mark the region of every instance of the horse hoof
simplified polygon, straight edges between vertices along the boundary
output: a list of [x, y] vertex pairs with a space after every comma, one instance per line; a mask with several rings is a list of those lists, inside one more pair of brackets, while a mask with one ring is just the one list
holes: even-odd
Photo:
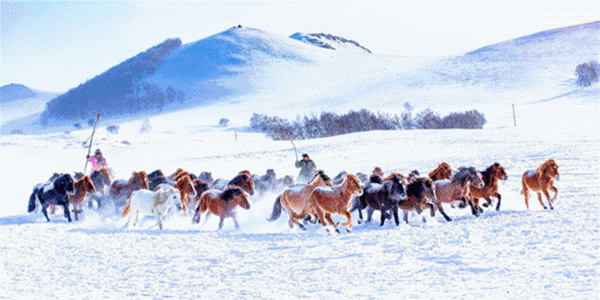
[[351, 231], [351, 229], [347, 228], [346, 229], [347, 233], [350, 233]]
[[335, 231], [335, 232], [339, 234], [340, 232], [341, 234], [340, 230], [336, 228]]

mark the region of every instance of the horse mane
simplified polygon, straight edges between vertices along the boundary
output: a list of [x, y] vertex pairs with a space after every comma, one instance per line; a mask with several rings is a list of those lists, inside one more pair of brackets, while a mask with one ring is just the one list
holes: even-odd
[[547, 175], [548, 171], [553, 165], [557, 165], [555, 160], [551, 158], [550, 158], [537, 168], [537, 170], [541, 177], [547, 177], [550, 175]]
[[318, 170], [313, 176], [313, 178], [308, 182], [311, 183], [317, 178], [320, 177], [324, 180], [326, 181], [330, 181], [332, 179], [326, 175], [323, 170]]
[[429, 178], [423, 177], [419, 177], [415, 178], [413, 182], [412, 182], [406, 186], [406, 191], [407, 195], [418, 195], [422, 190], [422, 185], [423, 185], [427, 182], [431, 182], [433, 181]]
[[227, 201], [232, 200], [234, 196], [241, 194], [245, 193], [244, 192], [241, 188], [237, 187], [230, 187], [222, 192], [220, 196], [220, 199]]
[[373, 173], [369, 178], [369, 183], [372, 183], [383, 184], [383, 178], [379, 174]]

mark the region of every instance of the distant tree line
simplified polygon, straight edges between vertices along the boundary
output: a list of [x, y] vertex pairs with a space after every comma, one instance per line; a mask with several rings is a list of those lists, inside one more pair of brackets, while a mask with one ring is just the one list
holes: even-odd
[[590, 86], [594, 82], [599, 81], [600, 71], [600, 64], [595, 61], [590, 61], [589, 63], [585, 63], [581, 64], [576, 67], [575, 74], [577, 77], [577, 84], [581, 86]]
[[454, 128], [473, 129], [481, 129], [486, 121], [483, 114], [475, 110], [459, 113], [452, 113], [442, 118], [430, 109], [425, 110], [412, 118], [412, 107], [406, 102], [407, 110], [400, 116], [381, 113], [376, 114], [364, 109], [357, 111], [351, 111], [345, 114], [338, 114], [330, 112], [323, 112], [319, 115], [313, 114], [302, 118], [298, 117], [296, 121], [292, 122], [280, 117], [254, 113], [250, 120], [250, 128], [255, 131], [263, 132], [274, 140], [293, 139], [308, 139], [326, 137], [356, 132], [377, 130], [442, 129]]
[[88, 118], [99, 113], [108, 116], [117, 115], [125, 113], [134, 113], [147, 110], [164, 108], [168, 104], [174, 102], [183, 102], [186, 96], [170, 87], [163, 91], [158, 85], [141, 81], [144, 77], [153, 74], [169, 53], [180, 47], [183, 42], [178, 38], [167, 40], [125, 61], [118, 65], [59, 96], [48, 102], [41, 116], [42, 125], [47, 125], [50, 120], [78, 120]]

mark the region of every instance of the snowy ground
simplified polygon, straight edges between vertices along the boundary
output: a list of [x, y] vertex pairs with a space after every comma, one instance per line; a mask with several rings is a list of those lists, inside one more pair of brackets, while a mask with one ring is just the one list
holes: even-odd
[[[411, 217], [409, 224], [355, 224], [352, 232], [330, 235], [319, 225], [309, 226], [307, 231], [289, 228], [285, 214], [274, 222], [266, 222], [277, 194], [253, 195], [251, 210], [238, 210], [241, 229], [235, 230], [230, 218], [219, 232], [215, 216], [206, 224], [191, 225], [190, 217], [169, 216], [162, 231], [155, 228], [153, 218], [145, 218], [139, 227], [124, 228], [125, 221], [117, 216], [87, 210], [82, 221], [69, 223], [58, 213], [49, 224], [41, 215], [27, 215], [27, 202], [34, 185], [45, 181], [55, 172], [83, 171], [87, 149], [81, 146], [91, 133], [90, 127], [66, 133], [62, 130], [34, 135], [0, 135], [2, 171], [0, 177], [0, 298], [5, 299], [194, 298], [279, 299], [283, 298], [382, 299], [387, 297], [453, 299], [505, 298], [510, 299], [597, 299], [600, 292], [600, 195], [600, 94], [598, 85], [583, 89], [563, 80], [547, 79], [522, 90], [495, 90], [485, 85], [427, 85], [414, 89], [414, 93], [447, 95], [452, 103], [441, 101], [439, 105], [470, 109], [478, 97], [489, 122], [483, 130], [412, 130], [365, 132], [315, 140], [295, 141], [298, 151], [309, 153], [319, 167], [332, 177], [342, 171], [368, 173], [377, 165], [387, 173], [394, 171], [405, 173], [417, 169], [426, 174], [444, 160], [454, 168], [470, 165], [482, 170], [496, 161], [505, 167], [510, 178], [499, 187], [503, 198], [500, 212], [487, 210], [477, 219], [467, 210], [446, 208], [453, 221], [448, 223], [439, 215], [423, 223], [421, 217]], [[93, 148], [101, 148], [117, 178], [126, 179], [133, 171], [162, 169], [167, 175], [180, 167], [196, 174], [210, 170], [215, 178], [231, 178], [244, 169], [260, 175], [272, 167], [278, 176], [296, 175], [294, 149], [289, 141], [272, 141], [261, 134], [214, 126], [224, 112], [242, 117], [231, 118], [233, 126], [244, 127], [253, 108], [257, 108], [259, 93], [212, 105], [150, 117], [151, 131], [140, 135], [141, 119], [120, 123], [119, 135], [109, 135], [102, 129], [97, 132]], [[548, 158], [554, 158], [560, 167], [559, 195], [553, 211], [543, 210], [534, 196], [527, 211], [520, 190], [523, 171], [535, 169]], [[264, 92], [268, 114], [276, 115], [275, 95]], [[2, 106], [3, 125], [9, 116], [22, 117], [22, 111], [14, 112]], [[356, 89], [352, 101], [358, 102], [373, 85]], [[377, 94], [391, 93], [382, 76]], [[517, 127], [513, 127], [511, 103], [517, 106]]]

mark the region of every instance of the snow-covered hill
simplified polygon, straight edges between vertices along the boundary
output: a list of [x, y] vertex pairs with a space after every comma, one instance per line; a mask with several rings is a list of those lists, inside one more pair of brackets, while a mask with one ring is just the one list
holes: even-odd
[[[237, 231], [228, 218], [222, 231], [217, 231], [218, 218], [214, 217], [203, 225], [191, 224], [190, 217], [172, 215], [165, 221], [165, 231], [156, 229], [153, 218], [144, 218], [139, 227], [124, 228], [125, 221], [115, 214], [86, 209], [82, 221], [67, 223], [59, 211], [48, 224], [42, 216], [26, 214], [29, 196], [35, 184], [45, 182], [54, 172], [82, 172], [88, 148], [83, 146], [93, 130], [86, 125], [79, 131], [67, 126], [42, 132], [30, 128], [32, 134], [0, 136], [0, 205], [0, 296], [11, 299], [106, 298], [242, 298], [265, 299], [296, 298], [418, 298], [595, 299], [600, 292], [599, 236], [600, 220], [600, 91], [598, 83], [584, 89], [575, 85], [574, 66], [598, 57], [597, 30], [571, 30], [554, 39], [538, 39], [527, 44], [509, 46], [539, 53], [528, 58], [495, 62], [457, 58], [418, 59], [332, 51], [254, 30], [237, 28], [212, 38], [231, 55], [222, 68], [211, 68], [219, 77], [213, 84], [234, 93], [204, 105], [168, 112], [100, 121], [92, 149], [101, 148], [117, 179], [127, 179], [133, 171], [162, 169], [168, 175], [180, 167], [195, 174], [210, 170], [215, 178], [231, 178], [244, 169], [260, 175], [273, 168], [278, 177], [297, 174], [294, 146], [288, 141], [272, 141], [261, 134], [242, 131], [253, 112], [290, 118], [324, 110], [344, 112], [362, 108], [390, 113], [401, 112], [409, 101], [417, 111], [430, 106], [434, 111], [479, 109], [489, 121], [483, 130], [408, 130], [367, 132], [294, 142], [299, 152], [309, 153], [319, 167], [332, 177], [341, 171], [369, 173], [377, 165], [386, 173], [419, 170], [424, 175], [444, 160], [454, 168], [472, 166], [482, 170], [496, 161], [505, 167], [509, 178], [499, 185], [503, 203], [499, 212], [488, 209], [477, 219], [468, 210], [446, 208], [453, 222], [437, 217], [411, 216], [408, 224], [358, 224], [354, 213], [354, 231], [331, 236], [319, 225], [309, 225], [307, 231], [289, 228], [285, 213], [276, 222], [266, 222], [278, 193], [254, 194], [250, 210], [238, 210], [241, 228]], [[559, 193], [554, 210], [543, 210], [533, 194], [527, 210], [521, 192], [521, 175], [550, 158], [556, 159], [560, 169]], [[175, 62], [188, 56], [176, 52], [170, 67], [158, 71], [167, 80], [181, 75]], [[589, 42], [588, 50], [564, 58], [563, 45]], [[254, 46], [246, 45], [235, 55], [229, 49], [247, 39], [242, 36], [258, 39]], [[202, 52], [201, 41], [186, 45], [181, 51]], [[105, 127], [114, 124], [120, 125], [119, 134], [108, 133]], [[202, 69], [202, 62], [189, 67], [190, 75]], [[151, 129], [141, 134], [142, 121], [147, 118]], [[230, 127], [217, 126], [220, 118], [229, 118]], [[517, 127], [513, 126], [513, 103]]]
[[370, 50], [362, 46], [358, 43], [352, 40], [348, 40], [342, 37], [335, 36], [330, 34], [318, 33], [307, 34], [303, 33], [296, 33], [290, 36], [290, 37], [313, 45], [327, 49], [335, 50], [348, 51], [352, 51], [362, 53], [372, 53]]

